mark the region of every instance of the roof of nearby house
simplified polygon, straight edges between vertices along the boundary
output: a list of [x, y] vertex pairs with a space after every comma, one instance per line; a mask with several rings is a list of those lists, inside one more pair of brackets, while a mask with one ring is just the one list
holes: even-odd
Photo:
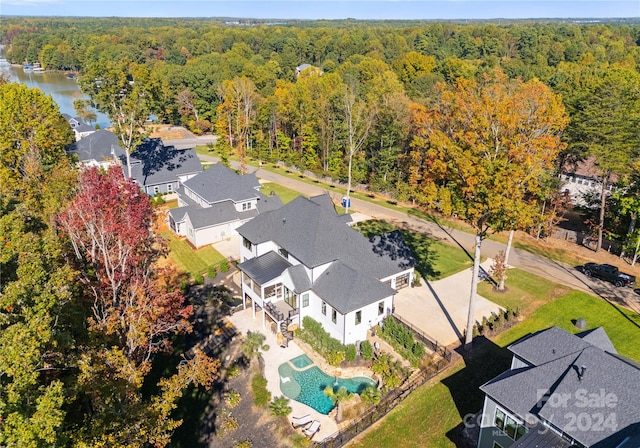
[[184, 187], [191, 190], [210, 204], [218, 202], [230, 200], [236, 202], [246, 201], [258, 197], [258, 189], [260, 184], [255, 174], [251, 174], [239, 175], [222, 164], [215, 164], [210, 167], [199, 174], [184, 182]]
[[[135, 151], [131, 153], [131, 167], [132, 177], [142, 186], [157, 185], [177, 181], [180, 176], [202, 172], [202, 167], [195, 151], [193, 148], [178, 150], [171, 146], [164, 146], [161, 139], [156, 138], [154, 139], [147, 139], [137, 147]], [[126, 174], [126, 161], [123, 159], [123, 169]]]
[[541, 424], [537, 423], [534, 427], [530, 428], [528, 432], [512, 445], [511, 448], [567, 448], [571, 446], [570, 442], [564, 439], [554, 432], [550, 430]]
[[[638, 426], [640, 420], [640, 369], [635, 363], [607, 350], [611, 343], [603, 330], [595, 330], [573, 335], [557, 327], [552, 327], [527, 337], [509, 347], [514, 354], [528, 362], [531, 366], [508, 371], [481, 386], [481, 390], [501, 405], [522, 417], [530, 415], [541, 417], [586, 446], [617, 446], [625, 436], [619, 432], [622, 428]], [[597, 432], [589, 425], [575, 425], [575, 417], [586, 412], [591, 416], [599, 411], [605, 419], [613, 415], [616, 425], [601, 425]], [[599, 405], [598, 401], [603, 395], [616, 401], [612, 406]], [[606, 445], [597, 445], [606, 441]], [[546, 396], [551, 399], [541, 399]]]
[[[123, 156], [124, 152], [120, 146], [116, 135], [109, 131], [102, 129], [92, 133], [78, 141], [74, 142], [67, 147], [67, 152], [71, 154], [76, 154], [81, 162], [85, 162], [94, 161], [101, 162], [109, 160], [114, 160]], [[115, 153], [115, 159], [113, 152]]]
[[[562, 167], [562, 172], [566, 174], [572, 174], [587, 178], [598, 179], [602, 179], [602, 172], [598, 167], [596, 157], [588, 157], [581, 160], [569, 160], [565, 161]], [[613, 172], [608, 182], [613, 183], [619, 181], [619, 175]]]
[[95, 131], [95, 129], [87, 124], [83, 122], [82, 122], [73, 128], [76, 134], [77, 133], [91, 133]]
[[287, 269], [287, 271], [293, 283], [295, 293], [301, 293], [307, 291], [312, 287], [311, 282], [307, 274], [304, 266], [300, 264], [294, 265]]
[[188, 214], [192, 227], [196, 230], [238, 220], [244, 220], [278, 208], [282, 206], [282, 202], [278, 196], [267, 196], [257, 191], [258, 200], [256, 208], [244, 211], [237, 211], [232, 201], [217, 202], [208, 207], [203, 207], [196, 203], [184, 194], [183, 187], [177, 190], [183, 202], [184, 200], [189, 205], [169, 210], [169, 214], [175, 222], [180, 222], [184, 220]]

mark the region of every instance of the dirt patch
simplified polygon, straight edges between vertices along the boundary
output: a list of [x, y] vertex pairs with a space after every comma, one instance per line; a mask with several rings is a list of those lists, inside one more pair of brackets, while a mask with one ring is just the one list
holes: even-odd
[[189, 131], [182, 127], [173, 125], [149, 125], [151, 132], [150, 137], [155, 138], [160, 138], [164, 140], [181, 139], [186, 138], [190, 138], [193, 136]]

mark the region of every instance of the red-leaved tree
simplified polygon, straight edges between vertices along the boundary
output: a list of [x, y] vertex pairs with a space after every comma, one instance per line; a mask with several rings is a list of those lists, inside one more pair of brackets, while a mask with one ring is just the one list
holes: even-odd
[[92, 167], [82, 172], [74, 200], [58, 217], [58, 222], [69, 236], [77, 258], [81, 265], [81, 278], [93, 300], [90, 329], [117, 338], [118, 345], [125, 351], [127, 358], [135, 362], [147, 362], [153, 352], [170, 349], [169, 335], [191, 330], [187, 319], [192, 313], [192, 307], [185, 304], [185, 299], [175, 284], [168, 284], [165, 280], [169, 275], [153, 265], [164, 251], [151, 228], [155, 218], [149, 199], [132, 180], [125, 180], [120, 168], [113, 167], [105, 172]]

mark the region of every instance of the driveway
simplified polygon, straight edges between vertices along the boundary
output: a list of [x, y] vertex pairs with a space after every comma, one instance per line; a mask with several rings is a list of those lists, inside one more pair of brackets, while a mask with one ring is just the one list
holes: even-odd
[[[421, 279], [421, 287], [409, 287], [401, 289], [394, 298], [395, 314], [422, 330], [425, 334], [441, 345], [447, 346], [451, 344], [460, 342], [466, 329], [472, 276], [472, 267], [463, 271], [443, 279], [431, 282]], [[477, 294], [474, 317], [477, 322], [482, 322], [483, 317], [489, 317], [493, 311], [497, 313], [501, 308], [496, 304]], [[487, 272], [493, 260], [488, 259], [481, 265]]]

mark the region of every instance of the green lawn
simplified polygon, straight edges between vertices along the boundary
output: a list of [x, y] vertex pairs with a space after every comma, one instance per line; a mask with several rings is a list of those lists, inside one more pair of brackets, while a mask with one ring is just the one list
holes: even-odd
[[413, 392], [408, 398], [359, 440], [348, 445], [353, 448], [440, 447], [455, 447], [458, 434], [462, 427], [462, 417], [479, 411], [482, 405], [483, 395], [477, 387], [509, 368], [511, 356], [506, 347], [527, 334], [555, 325], [574, 333], [579, 331], [571, 321], [581, 317], [587, 321], [588, 329], [603, 326], [619, 353], [640, 362], [640, 346], [637, 342], [640, 335], [640, 315], [625, 309], [614, 306], [602, 299], [580, 292], [573, 291], [538, 308], [527, 319], [501, 334], [492, 341], [487, 340], [473, 351], [465, 360], [461, 360], [448, 371], [439, 382], [429, 383]]
[[209, 266], [220, 262], [225, 259], [223, 255], [218, 252], [214, 247], [209, 246], [196, 250], [191, 247], [186, 241], [178, 239], [174, 233], [170, 231], [165, 231], [160, 234], [169, 240], [170, 257], [176, 262], [181, 269], [190, 274], [192, 278], [200, 274], [205, 274]]
[[[411, 250], [417, 264], [416, 269], [423, 276], [430, 280], [437, 280], [461, 271], [472, 266], [472, 261], [467, 254], [458, 247], [443, 243], [439, 241], [432, 239], [425, 235], [401, 230], [404, 240]], [[396, 229], [394, 226], [384, 221], [376, 220], [369, 220], [356, 224], [355, 228], [368, 237], [388, 232]]]
[[301, 193], [290, 189], [275, 183], [268, 182], [261, 185], [261, 192], [266, 195], [269, 196], [272, 191], [282, 200], [283, 204], [286, 204], [301, 195]]
[[569, 288], [555, 284], [543, 278], [519, 269], [510, 269], [507, 274], [507, 278], [505, 282], [506, 292], [498, 292], [493, 289], [493, 284], [488, 281], [481, 282], [478, 286], [478, 293], [489, 300], [505, 308], [518, 309], [526, 316], [541, 305], [551, 300], [568, 293]]

